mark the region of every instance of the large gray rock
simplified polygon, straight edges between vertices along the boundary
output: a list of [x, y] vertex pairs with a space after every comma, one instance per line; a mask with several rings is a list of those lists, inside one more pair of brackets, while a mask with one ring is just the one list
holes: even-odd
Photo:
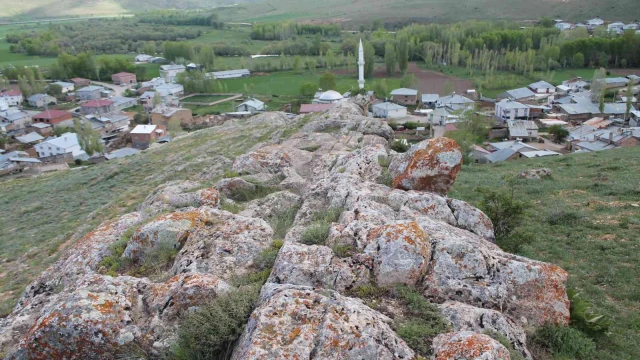
[[323, 132], [332, 129], [338, 129], [344, 134], [353, 131], [366, 135], [376, 135], [388, 139], [392, 137], [393, 131], [388, 125], [384, 119], [377, 119], [366, 117], [362, 115], [362, 108], [355, 104], [350, 102], [341, 102], [326, 112], [313, 115], [311, 121], [302, 128], [302, 132], [308, 133], [313, 132]]
[[244, 179], [239, 177], [235, 177], [233, 178], [225, 178], [220, 180], [216, 185], [217, 190], [223, 195], [227, 197], [232, 197], [236, 194], [243, 192], [251, 192], [256, 190], [256, 186], [252, 183], [248, 182]]
[[452, 199], [447, 199], [448, 205], [451, 209], [455, 217], [457, 226], [460, 228], [468, 230], [482, 237], [491, 242], [495, 242], [495, 238], [493, 225], [489, 217], [480, 210], [463, 201]]
[[325, 246], [309, 246], [292, 243], [285, 243], [278, 255], [268, 282], [272, 283], [308, 286], [318, 288], [332, 289], [342, 292], [349, 288], [356, 286], [364, 285], [369, 283], [369, 269], [349, 258], [338, 258], [331, 249]]
[[302, 203], [302, 198], [298, 195], [292, 193], [288, 191], [283, 191], [279, 192], [273, 193], [263, 198], [254, 200], [248, 203], [244, 209], [239, 215], [251, 218], [259, 218], [269, 222], [275, 221], [278, 218], [284, 216], [285, 211], [296, 211]]
[[451, 324], [454, 331], [471, 331], [479, 333], [490, 331], [498, 333], [506, 337], [520, 353], [528, 359], [532, 358], [526, 346], [526, 334], [523, 328], [506, 316], [496, 310], [484, 309], [453, 301], [448, 301], [438, 306], [441, 312], [444, 316]]
[[551, 176], [551, 170], [548, 168], [538, 168], [540, 169], [535, 169], [525, 170], [521, 172], [518, 174], [518, 178], [525, 179], [540, 180], [544, 178], [547, 178]]
[[192, 181], [174, 181], [157, 187], [152, 194], [148, 196], [140, 206], [139, 211], [147, 216], [152, 216], [161, 212], [188, 207], [196, 207], [205, 205], [213, 207], [217, 206], [218, 202], [218, 192], [214, 189], [202, 189], [202, 184]]
[[361, 301], [343, 296], [333, 291], [326, 290], [318, 292], [308, 287], [267, 284], [263, 287], [260, 304], [251, 316], [248, 324], [231, 358], [235, 360], [278, 359], [377, 359], [383, 360], [400, 359], [414, 359], [414, 354], [404, 341], [397, 336], [390, 327], [390, 319], [364, 305]]
[[492, 338], [490, 336], [469, 331], [462, 331], [438, 335], [433, 341], [434, 357], [435, 360], [510, 360], [510, 355], [508, 349]]

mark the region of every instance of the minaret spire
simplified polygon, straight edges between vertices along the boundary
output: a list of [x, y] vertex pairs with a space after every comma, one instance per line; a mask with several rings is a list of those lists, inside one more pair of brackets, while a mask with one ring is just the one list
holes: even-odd
[[361, 38], [359, 44], [359, 50], [358, 52], [359, 54], [358, 58], [359, 76], [358, 82], [360, 90], [364, 88], [365, 79], [364, 81], [364, 67], [365, 63], [364, 58], [364, 52]]

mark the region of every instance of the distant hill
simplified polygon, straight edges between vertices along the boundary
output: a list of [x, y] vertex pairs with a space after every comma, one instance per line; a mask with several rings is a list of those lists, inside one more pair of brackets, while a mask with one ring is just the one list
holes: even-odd
[[640, 18], [640, 13], [637, 9], [636, 0], [619, 0], [615, 2], [600, 0], [415, 0], [394, 1], [372, 0], [327, 0], [323, 1], [307, 0], [162, 0], [153, 1], [120, 0], [32, 0], [23, 2], [11, 2], [0, 9], [0, 17], [14, 16], [31, 17], [51, 17], [89, 15], [114, 15], [156, 9], [195, 9], [208, 8], [238, 4], [235, 8], [226, 10], [227, 18], [234, 19], [262, 20], [307, 19], [335, 19], [339, 21], [356, 22], [370, 21], [375, 18], [381, 18], [388, 22], [404, 22], [408, 20], [446, 22], [473, 19], [491, 20], [498, 19], [523, 20], [536, 20], [543, 16], [574, 21], [581, 21], [597, 16], [610, 20], [631, 21]]

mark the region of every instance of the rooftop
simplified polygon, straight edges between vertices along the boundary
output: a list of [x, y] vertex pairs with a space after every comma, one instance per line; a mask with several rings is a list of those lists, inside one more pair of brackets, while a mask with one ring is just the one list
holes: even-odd
[[300, 111], [300, 113], [304, 113], [317, 112], [325, 111], [332, 108], [335, 104], [301, 104]]
[[155, 125], [138, 125], [129, 133], [134, 134], [150, 134], [158, 127]]
[[55, 81], [57, 82], [50, 83], [52, 84], [59, 85], [63, 87], [67, 87], [74, 86], [75, 84], [71, 82]]
[[513, 109], [528, 108], [530, 107], [526, 105], [509, 99], [504, 99], [502, 100], [496, 104], [503, 108], [508, 109]]
[[25, 135], [16, 137], [17, 138], [15, 139], [24, 144], [27, 144], [39, 141], [44, 139], [42, 136], [35, 132], [32, 132]]
[[184, 70], [186, 69], [184, 65], [170, 64], [168, 65], [164, 65], [160, 66], [160, 69], [165, 71], [174, 70]]
[[526, 98], [535, 96], [535, 93], [533, 92], [529, 89], [525, 87], [521, 88], [520, 88], [509, 90], [502, 94], [500, 95], [505, 95], [506, 93], [506, 96], [500, 96], [503, 97], [511, 97], [517, 100], [518, 99]]
[[75, 91], [78, 92], [88, 92], [99, 91], [103, 90], [103, 87], [100, 86], [90, 85], [77, 90]]
[[529, 85], [530, 88], [535, 89], [555, 89], [555, 86], [545, 81], [539, 81]]
[[401, 88], [391, 91], [390, 95], [395, 96], [393, 95], [406, 96], [417, 96], [418, 92], [418, 90], [406, 88]]
[[517, 152], [517, 151], [511, 148], [504, 148], [506, 149], [501, 149], [497, 151], [490, 154], [485, 155], [485, 157], [488, 161], [492, 163], [504, 161]]
[[0, 93], [0, 97], [16, 96], [20, 96], [22, 95], [20, 91], [18, 90], [7, 90]]
[[49, 144], [60, 148], [67, 149], [75, 146], [79, 146], [78, 138], [76, 133], [65, 133], [55, 138], [47, 140], [40, 144]]
[[250, 74], [250, 71], [247, 69], [238, 69], [236, 70], [230, 70], [213, 72], [210, 74], [214, 74], [212, 75], [216, 76], [232, 75], [239, 74]]
[[117, 73], [112, 75], [113, 76], [135, 76], [135, 74], [127, 72], [121, 72]]
[[43, 119], [52, 119], [71, 114], [67, 111], [52, 109], [51, 110], [47, 110], [39, 113], [33, 116], [34, 118]]
[[391, 110], [406, 109], [405, 107], [400, 105], [389, 102], [385, 102], [383, 103], [379, 103], [372, 106], [373, 108], [377, 108], [385, 110]]
[[535, 158], [547, 156], [556, 156], [561, 155], [560, 153], [548, 150], [541, 150], [537, 151], [532, 151], [522, 152], [521, 154], [526, 157], [529, 158]]
[[106, 160], [110, 160], [118, 158], [123, 158], [123, 157], [135, 155], [141, 152], [140, 150], [133, 148], [122, 148], [105, 155]]
[[81, 105], [82, 107], [95, 108], [109, 106], [114, 104], [114, 101], [103, 99], [93, 99], [95, 100], [90, 100], [85, 103]]
[[439, 98], [439, 94], [422, 94], [421, 98], [422, 102], [436, 102]]
[[246, 105], [252, 107], [256, 109], [260, 109], [264, 108], [264, 102], [260, 101], [261, 100], [253, 99], [253, 98], [247, 100], [238, 106]]

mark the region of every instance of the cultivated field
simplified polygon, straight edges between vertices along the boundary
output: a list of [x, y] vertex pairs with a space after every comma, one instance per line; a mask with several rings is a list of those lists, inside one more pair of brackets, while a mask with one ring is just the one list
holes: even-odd
[[418, 91], [422, 94], [436, 93], [442, 95], [450, 95], [444, 93], [445, 88], [448, 82], [457, 94], [465, 94], [467, 90], [476, 89], [472, 81], [430, 70], [422, 69], [415, 63], [409, 63], [408, 72], [415, 74], [418, 79]]
[[516, 182], [515, 196], [529, 202], [530, 206], [523, 228], [534, 235], [533, 244], [524, 247], [522, 255], [535, 259], [555, 263], [569, 272], [569, 286], [594, 303], [596, 313], [611, 316], [613, 321], [612, 334], [598, 342], [598, 351], [594, 359], [605, 360], [640, 359], [640, 287], [636, 286], [640, 275], [640, 237], [640, 189], [638, 185], [637, 175], [640, 171], [640, 147], [585, 154], [574, 154], [553, 158], [506, 162], [493, 165], [480, 165], [464, 166], [450, 196], [477, 204], [481, 196], [476, 188], [481, 186], [500, 190], [503, 175], [514, 175], [523, 170], [544, 167], [551, 168], [552, 179], [537, 181], [533, 180]]

